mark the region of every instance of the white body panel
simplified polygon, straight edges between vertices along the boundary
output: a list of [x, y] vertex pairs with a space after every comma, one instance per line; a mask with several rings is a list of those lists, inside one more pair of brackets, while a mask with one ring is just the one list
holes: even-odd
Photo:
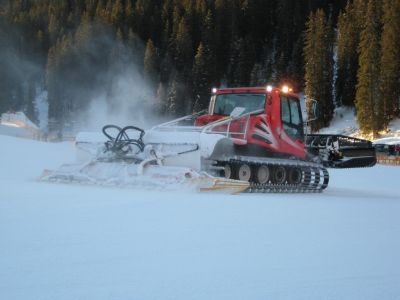
[[225, 137], [219, 134], [210, 134], [199, 131], [187, 131], [163, 130], [153, 129], [148, 131], [147, 131], [144, 137], [144, 143], [147, 145], [153, 145], [158, 150], [157, 153], [163, 156], [163, 164], [167, 166], [175, 166], [191, 168], [198, 171], [201, 171], [201, 158], [208, 158], [212, 153], [217, 142]]
[[[201, 163], [202, 158], [208, 158], [212, 153], [217, 142], [226, 137], [220, 134], [212, 134], [203, 132], [197, 127], [188, 127], [185, 131], [181, 130], [175, 130], [171, 128], [163, 129], [157, 127], [147, 131], [142, 140], [146, 146], [144, 153], [138, 155], [139, 158], [145, 159], [149, 158], [151, 150], [155, 150], [157, 157], [161, 159], [163, 165], [190, 168], [199, 172], [202, 168]], [[78, 162], [87, 162], [102, 154], [105, 142], [108, 140], [104, 135], [98, 133], [82, 132], [77, 135], [75, 143], [76, 147], [76, 157]]]

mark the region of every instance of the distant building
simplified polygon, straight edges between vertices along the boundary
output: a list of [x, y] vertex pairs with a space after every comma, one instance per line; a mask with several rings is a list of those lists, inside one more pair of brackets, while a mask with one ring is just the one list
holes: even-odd
[[0, 134], [19, 137], [35, 139], [41, 139], [43, 135], [41, 131], [38, 126], [31, 121], [23, 112], [12, 112], [6, 113], [1, 114], [0, 123]]

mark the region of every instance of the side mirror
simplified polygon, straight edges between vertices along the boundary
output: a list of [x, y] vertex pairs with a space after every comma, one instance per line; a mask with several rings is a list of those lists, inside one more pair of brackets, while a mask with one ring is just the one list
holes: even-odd
[[235, 108], [234, 108], [230, 115], [231, 118], [236, 118], [240, 116], [245, 110], [245, 108], [243, 107], [237, 107]]

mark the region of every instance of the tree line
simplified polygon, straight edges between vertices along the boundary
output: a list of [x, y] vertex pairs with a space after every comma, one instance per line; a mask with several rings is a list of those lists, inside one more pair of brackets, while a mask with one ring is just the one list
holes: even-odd
[[304, 50], [305, 60], [305, 92], [308, 97], [317, 99], [321, 101], [320, 111], [321, 117], [313, 125], [315, 130], [327, 126], [332, 118], [334, 107], [340, 105], [355, 106], [356, 114], [361, 131], [365, 133], [371, 133], [375, 136], [381, 131], [386, 129], [390, 121], [400, 115], [400, 0], [385, 0], [381, 1], [369, 0], [349, 0], [344, 9], [340, 12], [336, 26], [332, 25], [332, 20], [321, 9], [311, 13], [306, 26]]
[[[250, 86], [289, 83], [298, 91], [305, 91], [307, 97], [320, 101], [320, 121], [314, 124], [314, 130], [329, 124], [335, 105], [356, 106], [358, 120], [362, 123], [365, 115], [371, 117], [367, 110], [373, 104], [365, 104], [372, 101], [375, 108], [385, 107], [384, 113], [376, 112], [376, 117], [381, 116], [385, 119], [383, 126], [398, 113], [398, 90], [382, 86], [398, 81], [399, 69], [397, 65], [399, 57], [392, 49], [389, 43], [397, 43], [399, 15], [395, 15], [399, 0], [371, 1], [273, 0], [59, 0], [10, 0], [0, 7], [0, 74], [3, 79], [0, 83], [0, 111], [24, 109], [31, 118], [36, 119], [33, 102], [39, 86], [48, 90], [49, 116], [60, 127], [73, 118], [76, 112], [87, 108], [100, 89], [106, 93], [111, 110], [115, 104], [112, 96], [119, 87], [114, 75], [134, 73], [146, 82], [152, 94], [146, 98], [156, 99], [151, 104], [158, 114], [175, 116], [207, 108], [211, 88], [222, 86]], [[378, 49], [374, 55], [378, 60], [373, 63], [377, 70], [363, 70], [362, 58], [374, 56], [363, 54], [362, 48], [372, 46], [362, 41], [372, 41], [365, 32], [370, 18], [375, 20], [374, 32]], [[378, 85], [373, 96], [366, 95], [371, 89], [362, 90], [364, 76], [362, 72], [372, 72]], [[365, 131], [375, 131], [377, 127], [362, 127]]]

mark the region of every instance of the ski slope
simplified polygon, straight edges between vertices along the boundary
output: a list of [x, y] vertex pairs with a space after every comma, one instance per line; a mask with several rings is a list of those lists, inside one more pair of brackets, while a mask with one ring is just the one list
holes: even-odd
[[342, 170], [330, 170], [331, 178], [329, 188], [323, 194], [252, 194], [228, 195], [134, 189], [125, 189], [45, 183], [37, 181], [43, 169], [56, 167], [74, 159], [73, 143], [45, 143], [0, 135], [0, 299], [194, 299], [400, 299], [400, 168], [380, 166], [366, 169]]

